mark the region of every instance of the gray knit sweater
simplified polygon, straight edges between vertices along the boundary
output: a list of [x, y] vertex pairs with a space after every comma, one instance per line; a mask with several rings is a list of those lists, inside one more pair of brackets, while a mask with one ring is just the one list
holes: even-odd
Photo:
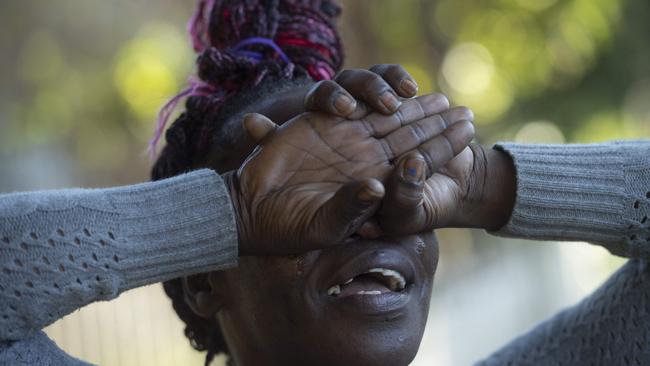
[[[236, 234], [232, 210], [223, 182], [215, 173], [204, 170], [164, 181], [117, 189], [60, 191], [0, 196], [0, 365], [86, 365], [62, 352], [40, 329], [92, 301], [112, 299], [128, 289], [189, 274], [221, 269], [236, 265], [237, 257]], [[633, 258], [587, 299], [548, 320], [478, 365], [650, 365], [650, 269], [646, 264], [650, 254], [650, 141], [586, 145], [529, 145], [503, 144], [496, 146], [512, 155], [517, 171], [517, 198], [511, 221], [497, 235], [550, 240], [582, 240], [602, 245], [615, 254]]]

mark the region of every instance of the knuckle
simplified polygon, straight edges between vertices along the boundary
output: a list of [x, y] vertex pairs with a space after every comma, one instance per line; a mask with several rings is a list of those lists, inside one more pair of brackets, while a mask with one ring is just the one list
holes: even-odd
[[414, 182], [409, 182], [400, 177], [399, 185], [395, 192], [394, 196], [392, 200], [392, 205], [397, 208], [401, 210], [409, 210], [418, 207], [421, 203], [423, 199], [422, 185]]
[[333, 79], [338, 82], [347, 80], [351, 78], [358, 70], [356, 69], [346, 69], [342, 71]]
[[382, 76], [374, 73], [368, 73], [367, 80], [365, 84], [365, 89], [374, 93], [381, 94], [390, 88]]
[[319, 81], [318, 85], [314, 89], [312, 100], [312, 104], [320, 105], [324, 103], [328, 103], [333, 96], [341, 88], [338, 84], [333, 81], [329, 80], [322, 80], [324, 81]]
[[313, 86], [312, 84], [311, 88], [308, 91], [306, 97], [307, 101], [313, 101], [314, 96], [318, 93], [323, 86], [323, 83], [326, 81], [324, 80], [316, 82]]
[[387, 75], [389, 75], [396, 78], [401, 78], [406, 75], [409, 75], [406, 71], [401, 65], [397, 64], [389, 64], [391, 65], [387, 65]]
[[381, 74], [386, 71], [385, 70], [387, 65], [385, 64], [376, 64], [369, 68], [370, 71], [374, 73]]
[[326, 93], [338, 87], [337, 83], [331, 80], [321, 80], [320, 82], [319, 80], [318, 90], [322, 92]]
[[461, 107], [457, 107], [461, 116], [463, 117], [462, 119], [470, 121], [473, 121], [474, 117], [473, 111], [469, 108], [464, 106], [459, 106]]
[[450, 105], [450, 102], [447, 96], [443, 94], [439, 93], [434, 93], [433, 96], [435, 100], [442, 104], [447, 106], [447, 109]]

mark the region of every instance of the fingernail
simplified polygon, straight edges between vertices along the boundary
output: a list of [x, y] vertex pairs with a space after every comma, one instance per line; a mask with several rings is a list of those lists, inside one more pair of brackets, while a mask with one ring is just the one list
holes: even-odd
[[400, 87], [402, 91], [408, 95], [409, 95], [413, 96], [417, 94], [418, 89], [418, 85], [412, 80], [408, 79], [405, 79], [400, 82]]
[[424, 173], [424, 165], [422, 160], [418, 158], [409, 158], [406, 162], [404, 166], [403, 176], [407, 181], [412, 183], [416, 183], [420, 182]]
[[359, 191], [357, 195], [358, 199], [364, 202], [372, 202], [376, 201], [382, 197], [383, 193], [382, 187], [377, 187], [367, 186], [365, 187]]
[[393, 112], [397, 110], [400, 107], [401, 103], [393, 93], [389, 91], [386, 91], [380, 96], [380, 100], [385, 107], [390, 111]]
[[336, 97], [334, 102], [334, 106], [338, 112], [344, 115], [346, 115], [353, 112], [353, 111], [355, 107], [355, 101], [350, 98], [344, 94], [341, 93]]
[[376, 194], [370, 190], [366, 188], [365, 188], [358, 193], [358, 197], [360, 201], [365, 202], [375, 201]]

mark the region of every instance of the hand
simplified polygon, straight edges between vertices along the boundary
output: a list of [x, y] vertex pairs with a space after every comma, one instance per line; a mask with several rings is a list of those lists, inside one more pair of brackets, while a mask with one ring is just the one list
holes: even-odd
[[[338, 244], [357, 230], [362, 223], [375, 212], [384, 194], [383, 182], [393, 169], [391, 163], [395, 158], [419, 146], [444, 131], [447, 125], [439, 113], [448, 109], [448, 100], [440, 95], [427, 95], [403, 102], [397, 114], [385, 115], [374, 112], [355, 120], [318, 113], [305, 113], [279, 127], [260, 114], [248, 114], [244, 121], [245, 130], [260, 144], [236, 173], [225, 175], [237, 216], [241, 255], [252, 255], [298, 253]], [[468, 124], [458, 120], [446, 120], [450, 123]], [[428, 157], [428, 150], [423, 151]]]
[[363, 113], [370, 109], [386, 114], [391, 114], [397, 111], [401, 104], [400, 98], [410, 98], [416, 96], [418, 89], [417, 83], [403, 67], [399, 65], [382, 64], [373, 66], [369, 70], [359, 69], [344, 70], [335, 76], [333, 80], [324, 80], [315, 84], [307, 91], [304, 99], [305, 109], [313, 111], [320, 111], [344, 117], [350, 116], [354, 113]]
[[342, 117], [353, 117], [367, 113], [372, 109], [386, 115], [394, 113], [402, 103], [402, 98], [410, 98], [416, 95], [418, 87], [413, 78], [400, 65], [376, 65], [369, 70], [361, 69], [344, 70], [332, 80], [324, 80], [309, 86], [296, 88], [278, 93], [267, 99], [255, 110], [275, 121], [286, 121], [306, 111], [318, 111]]
[[[427, 143], [435, 146], [439, 153], [429, 160], [416, 151], [401, 158], [387, 185], [387, 191], [384, 203], [378, 215], [378, 221], [385, 232], [395, 234], [409, 234], [428, 231], [444, 227], [467, 227], [497, 230], [507, 223], [513, 208], [516, 192], [514, 165], [506, 153], [476, 145], [467, 146], [457, 139], [452, 126], [440, 136]], [[456, 108], [447, 112], [455, 119], [472, 119], [471, 111], [464, 108]]]

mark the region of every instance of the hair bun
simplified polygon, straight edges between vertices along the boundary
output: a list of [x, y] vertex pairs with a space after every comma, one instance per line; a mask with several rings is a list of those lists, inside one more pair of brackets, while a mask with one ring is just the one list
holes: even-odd
[[206, 110], [212, 114], [216, 113], [229, 98], [242, 90], [256, 86], [269, 76], [278, 79], [296, 79], [307, 75], [315, 81], [332, 78], [343, 65], [343, 49], [333, 21], [341, 12], [339, 5], [331, 0], [199, 0], [197, 9], [187, 26], [195, 51], [200, 54], [197, 60], [198, 75], [201, 80], [191, 80], [190, 85], [165, 104], [159, 114], [155, 134], [149, 145], [150, 156], [155, 156], [156, 146], [162, 135], [168, 120], [178, 102], [185, 97], [200, 97], [208, 99]]
[[[340, 14], [342, 8], [333, 0], [200, 0], [197, 9], [188, 26], [194, 48], [198, 53], [203, 53], [211, 47], [234, 56], [241, 56], [245, 58], [251, 55], [257, 55], [252, 61], [260, 61], [272, 59], [278, 62], [287, 61], [308, 72], [310, 76], [316, 80], [331, 78], [342, 66], [343, 54], [341, 44], [333, 23]], [[278, 47], [271, 47], [267, 44], [251, 42], [244, 47], [240, 47], [241, 43], [253, 39], [263, 39]]]

